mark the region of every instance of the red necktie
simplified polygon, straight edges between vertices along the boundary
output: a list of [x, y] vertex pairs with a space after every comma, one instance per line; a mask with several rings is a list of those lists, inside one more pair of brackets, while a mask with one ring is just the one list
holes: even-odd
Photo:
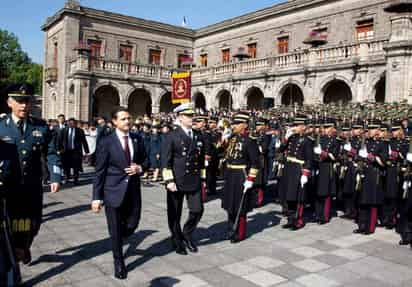
[[131, 155], [129, 147], [128, 136], [124, 136], [124, 149], [126, 157], [126, 158], [129, 166], [131, 163]]

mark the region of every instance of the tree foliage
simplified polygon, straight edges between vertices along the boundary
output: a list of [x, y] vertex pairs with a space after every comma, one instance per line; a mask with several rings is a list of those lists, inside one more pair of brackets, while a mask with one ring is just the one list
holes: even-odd
[[23, 51], [16, 36], [8, 31], [0, 29], [0, 92], [3, 96], [8, 85], [15, 83], [25, 82], [33, 85], [36, 94], [41, 95], [42, 83], [42, 65], [38, 64], [32, 62], [27, 53]]

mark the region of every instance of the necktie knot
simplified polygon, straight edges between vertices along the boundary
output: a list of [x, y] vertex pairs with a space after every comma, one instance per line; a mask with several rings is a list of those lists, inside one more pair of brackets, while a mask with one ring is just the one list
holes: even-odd
[[17, 123], [17, 126], [21, 134], [23, 134], [24, 127], [24, 123], [23, 120], [19, 120]]

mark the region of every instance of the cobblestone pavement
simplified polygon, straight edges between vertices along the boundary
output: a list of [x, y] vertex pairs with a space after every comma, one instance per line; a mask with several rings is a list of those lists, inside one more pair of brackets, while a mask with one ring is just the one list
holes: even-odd
[[219, 198], [210, 198], [206, 205], [203, 218], [195, 236], [200, 245], [199, 253], [180, 256], [171, 251], [166, 215], [165, 190], [159, 185], [143, 188], [143, 206], [141, 223], [135, 235], [130, 238], [125, 246], [129, 276], [125, 281], [114, 280], [112, 258], [104, 214], [95, 215], [90, 211], [91, 185], [86, 181], [93, 179], [91, 173], [89, 178], [83, 178], [83, 186], [73, 187], [69, 185], [57, 194], [45, 194], [44, 224], [33, 245], [33, 261], [31, 265], [22, 269], [24, 280], [27, 286], [153, 286], [205, 287], [210, 286], [239, 287], [256, 286], [267, 287], [276, 286], [283, 287], [374, 286], [412, 286], [412, 251], [407, 247], [398, 246], [399, 237], [394, 232], [379, 228], [375, 235], [365, 236], [352, 234], [354, 226], [352, 222], [335, 217], [330, 224], [321, 226], [310, 223], [302, 230], [294, 232], [282, 229], [281, 224], [285, 221], [280, 215], [280, 206], [270, 203], [248, 215], [248, 237], [246, 241], [234, 245], [225, 240], [223, 235], [226, 230], [226, 217]]

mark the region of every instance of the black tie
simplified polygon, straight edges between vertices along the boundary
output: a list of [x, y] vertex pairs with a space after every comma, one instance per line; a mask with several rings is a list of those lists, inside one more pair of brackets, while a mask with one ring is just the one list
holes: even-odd
[[21, 136], [22, 135], [24, 134], [24, 124], [23, 120], [19, 120], [17, 123], [17, 126]]

